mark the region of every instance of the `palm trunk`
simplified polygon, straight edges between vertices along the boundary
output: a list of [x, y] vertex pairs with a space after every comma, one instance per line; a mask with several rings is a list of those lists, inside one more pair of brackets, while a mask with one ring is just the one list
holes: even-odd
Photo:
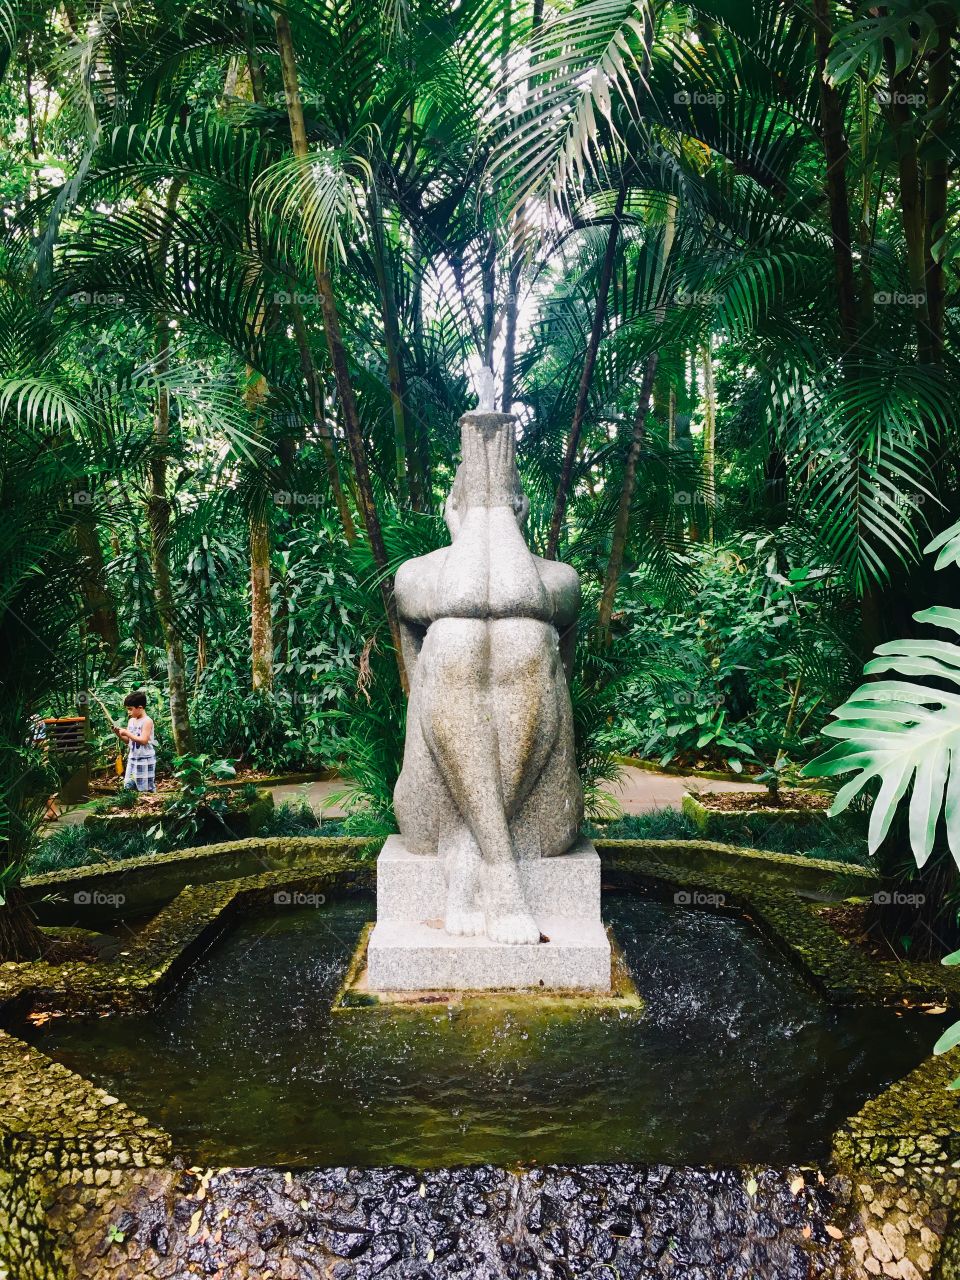
[[[925, 272], [924, 202], [917, 145], [911, 111], [906, 101], [910, 91], [910, 83], [903, 74], [893, 75], [891, 70], [889, 81], [889, 117], [897, 159], [901, 217], [907, 252], [907, 267], [919, 356], [922, 361], [927, 362], [930, 356], [930, 333], [927, 310]], [[888, 56], [892, 66], [893, 53]]]
[[858, 222], [858, 240], [860, 252], [860, 287], [859, 316], [860, 330], [867, 333], [874, 320], [873, 251], [873, 236], [871, 206], [873, 185], [872, 166], [870, 160], [870, 139], [867, 124], [869, 110], [868, 101], [873, 96], [861, 80], [857, 86], [861, 124], [860, 133], [861, 137], [860, 162], [861, 179], [860, 210]]
[[[389, 567], [367, 461], [366, 449], [358, 414], [332, 281], [323, 261], [316, 263], [315, 276], [332, 370], [339, 397], [345, 432], [353, 463], [360, 510], [378, 573], [381, 596], [389, 627], [402, 688], [406, 694], [409, 688], [402, 655], [401, 636]], [[299, 81], [291, 29], [284, 9], [275, 10], [278, 49], [288, 106], [288, 116], [294, 153], [301, 157], [307, 155], [307, 142], [299, 90]]]
[[[255, 691], [268, 692], [272, 691], [274, 674], [270, 560], [271, 544], [269, 524], [264, 504], [255, 502], [249, 514], [250, 576], [251, 673], [252, 687]], [[266, 379], [247, 365], [247, 386], [244, 396], [247, 411], [256, 416], [267, 395]]]
[[616, 254], [621, 219], [626, 196], [626, 182], [621, 182], [609, 230], [599, 281], [590, 334], [586, 351], [554, 506], [545, 555], [549, 559], [555, 559], [569, 499], [582, 428], [589, 399], [589, 394], [606, 316], [608, 297]]
[[[614, 601], [624, 560], [629, 532], [630, 519], [639, 463], [645, 442], [647, 420], [659, 362], [659, 353], [656, 349], [648, 356], [644, 369], [630, 443], [626, 458], [619, 502], [599, 610], [599, 624], [602, 637], [609, 643]], [[669, 259], [676, 234], [677, 202], [671, 198], [668, 205], [661, 248], [658, 281], [659, 298], [664, 298]], [[667, 304], [661, 301], [655, 314], [658, 325], [663, 321]]]
[[252, 686], [255, 691], [268, 692], [272, 690], [274, 673], [273, 652], [273, 634], [271, 602], [270, 539], [266, 514], [262, 510], [250, 515], [251, 634]]
[[488, 241], [481, 263], [481, 272], [483, 303], [482, 320], [483, 342], [482, 346], [483, 364], [489, 368], [493, 368], [493, 360], [495, 336], [496, 304], [497, 239], [495, 229], [490, 229]]
[[514, 236], [514, 245], [511, 253], [509, 273], [509, 291], [506, 303], [505, 338], [502, 396], [501, 408], [504, 413], [511, 413], [514, 395], [514, 388], [516, 357], [516, 343], [518, 312], [518, 295], [522, 272], [522, 252]]
[[852, 353], [856, 349], [858, 333], [850, 217], [846, 177], [848, 148], [844, 132], [842, 105], [838, 91], [826, 78], [826, 69], [832, 35], [830, 0], [813, 0], [814, 34], [821, 120], [822, 142], [826, 165], [826, 192], [829, 208], [840, 320], [847, 351]]
[[21, 962], [35, 960], [42, 957], [51, 947], [51, 940], [43, 934], [38, 925], [22, 891], [19, 887], [8, 887], [3, 896], [3, 904], [0, 908], [0, 962]]
[[639, 461], [645, 444], [646, 424], [659, 355], [655, 350], [647, 359], [630, 444], [627, 455], [617, 515], [614, 528], [599, 611], [599, 623], [602, 636], [608, 641], [616, 592], [624, 561]]
[[97, 527], [96, 515], [93, 507], [87, 506], [79, 510], [75, 528], [78, 546], [82, 556], [82, 581], [81, 585], [86, 611], [86, 623], [90, 631], [100, 637], [111, 661], [116, 659], [120, 644], [119, 625], [115, 605], [106, 584], [106, 570]]
[[310, 396], [314, 425], [320, 437], [328, 481], [348, 545], [353, 545], [356, 539], [356, 530], [341, 478], [334, 439], [327, 424], [323, 386], [310, 346], [302, 308], [295, 300], [290, 305], [291, 316], [299, 353], [301, 368]]
[[710, 336], [702, 349], [702, 364], [704, 384], [704, 411], [703, 456], [704, 479], [708, 508], [708, 536], [712, 543], [714, 535], [714, 512], [716, 497], [716, 425], [717, 411], [716, 388]]
[[939, 243], [946, 234], [948, 184], [950, 161], [947, 100], [949, 96], [953, 37], [956, 25], [955, 14], [945, 5], [937, 9], [937, 43], [930, 57], [927, 106], [931, 119], [929, 131], [932, 146], [925, 173], [925, 255], [927, 310], [930, 355], [936, 362], [942, 358], [945, 299], [945, 278], [942, 253]]
[[[154, 418], [154, 440], [151, 464], [151, 491], [148, 501], [148, 516], [151, 538], [151, 563], [154, 580], [154, 595], [166, 653], [168, 690], [174, 746], [178, 755], [191, 755], [194, 747], [189, 715], [183, 642], [176, 613], [169, 561], [170, 503], [166, 493], [167, 456], [169, 444], [169, 396], [164, 388], [158, 394]], [[165, 371], [169, 348], [169, 328], [163, 319], [158, 354], [158, 371]]]
[[409, 692], [401, 645], [401, 636], [391, 577], [368, 466], [365, 445], [361, 428], [331, 279], [325, 269], [317, 267], [317, 284], [321, 296], [325, 331], [334, 375], [340, 398], [344, 427], [353, 461], [361, 512], [380, 581], [380, 590], [395, 652], [401, 683], [405, 693]]
[[[415, 367], [419, 373], [423, 373], [423, 263], [416, 236], [414, 232], [411, 256], [413, 268], [411, 307]], [[423, 415], [418, 415], [416, 421], [416, 439], [424, 509], [431, 510], [433, 505], [432, 474], [429, 429]]]
[[[322, 388], [310, 349], [301, 309], [296, 303], [293, 316], [301, 364], [314, 407], [317, 429], [320, 433], [328, 478], [347, 541], [351, 544], [355, 541], [355, 529], [341, 479], [335, 441], [327, 426], [323, 406]], [[285, 11], [278, 7], [275, 12], [275, 21], [291, 139], [291, 149], [300, 159], [308, 154], [308, 147], [291, 28]]]
[[[178, 755], [192, 754], [194, 749], [192, 728], [190, 723], [183, 641], [176, 612], [169, 560], [170, 504], [166, 491], [166, 480], [169, 440], [170, 401], [168, 391], [162, 385], [158, 391], [154, 415], [153, 444], [150, 467], [151, 489], [147, 504], [147, 511], [150, 534], [150, 553], [154, 584], [154, 595], [166, 653], [168, 693], [174, 746]], [[159, 244], [158, 261], [160, 272], [165, 267], [169, 236], [169, 227], [183, 182], [175, 180], [168, 191], [166, 202], [167, 222]], [[170, 329], [167, 316], [159, 319], [156, 369], [161, 378], [169, 367]]]
[[374, 178], [371, 184], [368, 202], [373, 263], [378, 286], [387, 360], [387, 370], [393, 418], [396, 473], [399, 499], [401, 503], [411, 500], [414, 510], [422, 510], [422, 503], [416, 461], [416, 442], [412, 439], [406, 413], [399, 321], [394, 287], [387, 256], [382, 209]]

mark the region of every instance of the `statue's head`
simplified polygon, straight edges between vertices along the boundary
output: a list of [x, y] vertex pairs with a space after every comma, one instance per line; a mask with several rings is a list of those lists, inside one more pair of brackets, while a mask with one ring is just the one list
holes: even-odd
[[515, 417], [509, 414], [481, 411], [465, 413], [460, 419], [462, 456], [444, 511], [444, 517], [452, 539], [456, 537], [466, 510], [475, 507], [511, 507], [520, 527], [525, 523], [529, 510], [529, 502], [521, 487], [516, 465]]

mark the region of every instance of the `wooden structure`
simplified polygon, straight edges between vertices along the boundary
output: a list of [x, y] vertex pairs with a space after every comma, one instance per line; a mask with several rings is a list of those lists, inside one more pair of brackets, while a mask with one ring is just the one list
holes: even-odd
[[62, 803], [69, 804], [79, 803], [88, 798], [89, 780], [88, 722], [85, 716], [74, 717], [44, 718], [46, 738], [51, 761], [57, 768], [62, 780], [58, 795]]

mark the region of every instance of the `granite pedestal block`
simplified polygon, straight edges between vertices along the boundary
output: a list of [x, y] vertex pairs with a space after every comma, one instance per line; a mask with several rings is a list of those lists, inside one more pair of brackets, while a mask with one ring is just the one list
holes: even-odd
[[370, 991], [547, 990], [610, 991], [612, 950], [600, 915], [600, 860], [591, 842], [581, 838], [568, 853], [552, 858], [533, 859], [519, 863], [525, 896], [545, 942], [514, 945], [492, 942], [485, 937], [450, 937], [443, 928], [446, 886], [442, 862], [438, 857], [410, 854], [400, 836], [389, 837], [378, 859], [377, 892], [377, 923], [370, 937], [367, 958]]

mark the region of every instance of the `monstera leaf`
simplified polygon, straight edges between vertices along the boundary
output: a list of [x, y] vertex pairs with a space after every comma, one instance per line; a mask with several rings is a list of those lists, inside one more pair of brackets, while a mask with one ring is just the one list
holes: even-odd
[[[826, 736], [841, 740], [802, 769], [807, 776], [830, 777], [852, 772], [856, 775], [840, 789], [830, 815], [843, 811], [868, 783], [877, 778], [881, 784], [872, 808], [868, 837], [871, 854], [886, 836], [899, 804], [912, 786], [909, 804], [909, 838], [918, 867], [924, 865], [932, 850], [938, 824], [943, 814], [951, 853], [960, 866], [960, 644], [934, 638], [889, 642], [876, 648], [874, 657], [864, 668], [866, 675], [895, 671], [899, 676], [935, 680], [936, 684], [904, 679], [889, 679], [864, 684], [835, 712], [836, 720], [823, 729]], [[938, 552], [937, 569], [956, 561], [960, 553], [960, 523], [943, 532], [925, 550]], [[960, 610], [937, 606], [914, 614], [915, 619], [960, 634]]]

